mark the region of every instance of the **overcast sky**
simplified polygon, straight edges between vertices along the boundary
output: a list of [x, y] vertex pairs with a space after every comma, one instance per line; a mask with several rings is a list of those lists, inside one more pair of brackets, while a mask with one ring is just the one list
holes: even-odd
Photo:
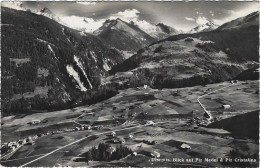
[[95, 3], [87, 2], [24, 2], [24, 8], [40, 9], [47, 6], [51, 11], [57, 15], [65, 22], [72, 22], [78, 25], [77, 19], [80, 20], [84, 17], [94, 28], [99, 26], [108, 18], [112, 19], [118, 17], [124, 20], [136, 20], [140, 21], [145, 20], [154, 24], [163, 23], [178, 29], [189, 30], [199, 24], [205, 23], [208, 21], [212, 21], [215, 23], [220, 25], [228, 21], [241, 17], [258, 10], [259, 6], [259, 2], [227, 2], [99, 2]]

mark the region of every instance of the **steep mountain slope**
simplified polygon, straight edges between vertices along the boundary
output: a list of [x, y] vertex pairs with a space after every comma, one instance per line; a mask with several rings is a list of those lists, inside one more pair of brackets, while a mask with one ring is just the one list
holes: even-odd
[[247, 27], [251, 26], [255, 26], [259, 25], [259, 12], [257, 11], [258, 12], [254, 12], [244, 17], [239, 18], [232, 21], [224, 24], [219, 27], [218, 30], [231, 29], [238, 29]]
[[123, 85], [121, 87], [129, 87], [146, 84], [156, 88], [167, 87], [181, 87], [197, 85], [223, 81], [235, 78], [239, 74], [243, 71], [249, 68], [253, 68], [258, 66], [258, 52], [259, 34], [257, 25], [254, 25], [244, 28], [228, 30], [217, 30], [209, 32], [203, 32], [192, 34], [184, 34], [173, 36], [153, 44], [140, 50], [134, 55], [120, 64], [113, 67], [109, 72], [112, 76], [108, 77], [103, 83], [117, 82]]
[[217, 27], [218, 29], [218, 25], [214, 24], [215, 23], [208, 21], [210, 22], [204, 23], [206, 24], [199, 25], [189, 31], [188, 33], [192, 33], [205, 32], [211, 31], [216, 29]]
[[66, 24], [62, 22], [60, 18], [52, 12], [49, 8], [45, 7], [40, 10], [36, 12], [35, 13], [39, 15], [42, 15], [51, 19], [61, 24], [66, 26]]
[[156, 40], [140, 29], [135, 25], [134, 24], [130, 24], [118, 18], [119, 19], [113, 20], [108, 20], [104, 23], [102, 27], [101, 27], [93, 33], [108, 42], [107, 43], [116, 48], [120, 50], [129, 51], [137, 51], [137, 50], [150, 44]]
[[20, 11], [2, 7], [2, 28], [2, 48], [1, 52], [2, 70], [2, 100], [2, 111], [4, 115], [12, 113], [18, 113], [27, 112], [31, 110], [47, 110], [63, 108], [68, 104], [72, 102], [86, 91], [92, 88], [96, 88], [100, 83], [100, 79], [106, 76], [109, 69], [122, 61], [122, 56], [116, 50], [108, 48], [102, 40], [94, 36], [73, 30], [63, 26], [52, 20], [46, 17], [32, 13], [28, 11]]

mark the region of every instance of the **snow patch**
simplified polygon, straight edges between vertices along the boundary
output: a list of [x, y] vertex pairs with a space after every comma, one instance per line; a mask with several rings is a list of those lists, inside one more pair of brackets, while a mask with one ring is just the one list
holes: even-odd
[[109, 71], [110, 69], [111, 68], [107, 65], [108, 64], [104, 62], [103, 67], [106, 71]]
[[78, 57], [74, 55], [74, 59], [77, 64], [78, 67], [80, 68], [88, 82], [91, 89], [93, 88], [91, 83], [89, 79], [88, 78], [87, 74], [85, 72], [81, 63], [82, 62], [80, 62]]
[[78, 88], [82, 91], [87, 91], [87, 88], [85, 88], [82, 82], [81, 82], [78, 74], [77, 71], [75, 71], [71, 65], [67, 65], [66, 67], [68, 74], [72, 76], [75, 80], [77, 83], [79, 87], [76, 88]]
[[53, 50], [50, 44], [48, 44], [48, 48], [54, 56], [55, 59], [57, 59], [57, 58], [54, 51]]
[[92, 57], [95, 61], [97, 64], [97, 58], [95, 57], [97, 57], [95, 53], [96, 52], [90, 51]]
[[111, 69], [109, 65], [108, 66], [108, 61], [106, 57], [103, 61], [103, 68], [107, 71], [109, 71]]

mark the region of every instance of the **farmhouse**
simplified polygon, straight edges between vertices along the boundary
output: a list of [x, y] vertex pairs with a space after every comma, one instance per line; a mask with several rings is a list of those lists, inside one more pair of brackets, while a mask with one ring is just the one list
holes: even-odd
[[180, 147], [181, 149], [186, 150], [191, 150], [191, 147], [187, 144], [183, 143]]
[[154, 151], [149, 154], [153, 157], [160, 157], [160, 153], [155, 151]]
[[231, 106], [227, 104], [228, 105], [223, 105], [222, 108], [225, 109], [230, 109], [231, 107]]
[[40, 120], [32, 120], [31, 123], [32, 125], [37, 124], [38, 124], [42, 121]]

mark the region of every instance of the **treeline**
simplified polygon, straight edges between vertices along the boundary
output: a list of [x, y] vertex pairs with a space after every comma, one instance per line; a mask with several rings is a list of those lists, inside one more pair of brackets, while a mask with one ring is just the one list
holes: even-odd
[[37, 95], [32, 98], [23, 98], [11, 101], [12, 102], [8, 101], [10, 99], [4, 100], [6, 101], [2, 106], [2, 115], [4, 116], [16, 114], [30, 114], [34, 112], [35, 111], [51, 111], [62, 110], [70, 108], [73, 108], [82, 105], [90, 105], [105, 100], [114, 96], [118, 93], [118, 91], [116, 87], [112, 85], [104, 85], [106, 86], [101, 86], [97, 88], [90, 89], [83, 93], [79, 92], [74, 94], [76, 98], [72, 98], [70, 101], [64, 102], [61, 98], [57, 92], [62, 92], [62, 90], [58, 90], [52, 89], [48, 91], [54, 93], [47, 93], [52, 95], [56, 95], [56, 96], [48, 98], [43, 98], [38, 95]]

